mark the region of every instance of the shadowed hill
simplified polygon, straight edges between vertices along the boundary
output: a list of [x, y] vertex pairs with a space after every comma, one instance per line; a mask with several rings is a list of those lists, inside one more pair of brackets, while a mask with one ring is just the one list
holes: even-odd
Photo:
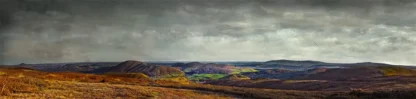
[[184, 72], [194, 74], [202, 74], [206, 73], [210, 74], [219, 73], [224, 74], [228, 74], [232, 72], [232, 69], [236, 69], [236, 67], [235, 66], [231, 66], [222, 64], [206, 63], [208, 64], [197, 62], [193, 62], [189, 63], [178, 63], [173, 65], [173, 67], [177, 67], [184, 71]]
[[262, 78], [270, 78], [277, 79], [284, 78], [285, 75], [283, 74], [286, 73], [294, 72], [295, 71], [280, 69], [262, 69], [260, 70], [256, 71], [258, 72], [251, 72], [243, 73], [241, 74], [249, 77], [253, 79]]
[[234, 74], [227, 76], [220, 79], [221, 80], [249, 80], [250, 78], [246, 76], [237, 74]]
[[171, 66], [179, 68], [188, 74], [239, 74], [245, 72], [255, 72], [256, 70], [252, 68], [243, 68], [230, 65], [223, 64], [209, 63], [192, 62], [190, 63], [177, 63]]
[[55, 68], [57, 69], [53, 71], [58, 72], [65, 71], [78, 72], [82, 72], [86, 73], [94, 71], [96, 68], [93, 67], [95, 66], [89, 65], [84, 65], [72, 64], [68, 64], [66, 65]]
[[416, 83], [416, 71], [414, 70], [403, 67], [390, 65], [392, 66], [354, 66], [349, 68], [345, 68], [325, 69], [326, 68], [308, 70], [303, 73], [295, 72], [290, 72], [287, 74], [295, 73], [299, 73], [299, 75], [293, 78], [284, 80], [268, 79], [241, 80], [226, 80], [228, 81], [221, 80], [217, 81], [209, 82], [209, 84], [221, 85], [234, 86], [246, 87], [263, 88], [271, 88], [293, 90], [310, 90], [333, 91], [344, 91], [356, 89], [373, 90], [392, 90], [411, 89], [415, 89], [414, 83]]
[[115, 66], [121, 62], [83, 62], [79, 63], [60, 63], [42, 64], [25, 64], [23, 63], [18, 66], [30, 68], [42, 71], [51, 72], [75, 72], [90, 73], [94, 73], [95, 70], [102, 68], [110, 67]]
[[263, 64], [268, 65], [276, 64], [281, 65], [296, 66], [310, 66], [322, 64], [328, 64], [328, 63], [317, 61], [313, 61], [307, 60], [303, 61], [287, 60], [270, 60], [272, 61], [268, 61]]
[[341, 67], [346, 64], [338, 63], [328, 63], [317, 61], [303, 60], [305, 61], [287, 60], [272, 60], [263, 63], [257, 66], [257, 68], [272, 68], [279, 69], [296, 70], [306, 70], [310, 69], [323, 67], [326, 68], [337, 68]]
[[364, 79], [368, 79], [378, 77], [398, 76], [416, 76], [416, 71], [411, 69], [405, 68], [404, 67], [389, 65], [391, 66], [383, 65], [381, 66], [354, 66], [350, 68], [344, 68], [328, 69], [322, 72], [314, 73], [301, 77], [296, 78], [296, 79], [313, 80], [349, 80]]
[[148, 64], [138, 61], [126, 61], [112, 67], [106, 68], [100, 70], [98, 71], [104, 73], [104, 72], [123, 73], [143, 73], [152, 77], [180, 77], [184, 76], [184, 72], [176, 68], [167, 66], [159, 66]]
[[303, 76], [304, 77], [298, 77], [295, 79], [312, 80], [342, 80], [361, 79], [365, 79], [370, 78], [383, 76], [379, 69], [372, 67], [354, 67], [352, 68], [343, 68], [329, 69], [324, 72], [315, 73]]

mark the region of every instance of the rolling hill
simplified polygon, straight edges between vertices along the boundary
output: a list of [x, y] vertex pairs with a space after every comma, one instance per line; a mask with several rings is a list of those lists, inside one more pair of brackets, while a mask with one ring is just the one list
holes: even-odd
[[116, 73], [143, 73], [151, 77], [161, 78], [168, 77], [182, 77], [184, 76], [184, 72], [181, 71], [181, 70], [174, 67], [164, 66], [158, 66], [150, 64], [147, 64], [143, 62], [137, 61], [125, 61], [115, 66], [106, 68], [103, 68], [96, 71], [94, 72], [107, 73], [105, 72]]
[[392, 66], [353, 66], [349, 68], [320, 69], [319, 68], [306, 71], [301, 71], [304, 73], [300, 73], [300, 71], [294, 72], [290, 72], [285, 75], [289, 74], [298, 75], [292, 77], [288, 79], [281, 80], [275, 79], [262, 79], [240, 80], [221, 80], [209, 82], [209, 84], [221, 85], [234, 86], [246, 87], [261, 88], [270, 88], [290, 90], [306, 90], [313, 91], [311, 90], [319, 91], [346, 91], [355, 89], [372, 90], [401, 90], [406, 89], [408, 90], [415, 89], [414, 84], [416, 81], [416, 71], [412, 69], [396, 66], [390, 65]]
[[[0, 70], [0, 87], [8, 92], [0, 92], [8, 97], [19, 98], [25, 97], [38, 98], [45, 96], [56, 98], [84, 98], [99, 97], [102, 93], [106, 93], [103, 98], [131, 98], [178, 97], [183, 96], [189, 98], [205, 97], [206, 98], [214, 98], [208, 96], [213, 94], [218, 95], [215, 97], [232, 98], [266, 98], [268, 99], [277, 97], [296, 98], [314, 97], [319, 98], [344, 96], [349, 97], [363, 97], [353, 92], [359, 90], [366, 91], [357, 93], [368, 95], [365, 97], [373, 97], [373, 91], [382, 90], [387, 92], [382, 94], [391, 95], [390, 90], [416, 90], [416, 71], [410, 67], [377, 63], [357, 63], [343, 64], [333, 63], [327, 64], [322, 62], [308, 61], [286, 61], [271, 61], [274, 66], [284, 65], [292, 67], [299, 67], [304, 69], [290, 69], [243, 67], [245, 68], [223, 64], [191, 62], [193, 63], [180, 63], [169, 66], [157, 65], [153, 63], [148, 63], [137, 61], [131, 61], [108, 63], [103, 62], [87, 63], [69, 63], [47, 64], [22, 64], [18, 66], [3, 66]], [[91, 96], [79, 94], [91, 93]], [[98, 89], [97, 93], [91, 92]], [[409, 94], [409, 92], [403, 92], [403, 94]], [[196, 82], [189, 82], [188, 79]], [[159, 92], [168, 92], [167, 94]], [[60, 94], [62, 93], [71, 93], [69, 94]]]
[[208, 63], [193, 62], [189, 63], [177, 63], [171, 66], [173, 67], [177, 67], [184, 71], [185, 73], [192, 74], [228, 74], [232, 72], [232, 69], [236, 69], [236, 67], [234, 66], [226, 65], [222, 64]]

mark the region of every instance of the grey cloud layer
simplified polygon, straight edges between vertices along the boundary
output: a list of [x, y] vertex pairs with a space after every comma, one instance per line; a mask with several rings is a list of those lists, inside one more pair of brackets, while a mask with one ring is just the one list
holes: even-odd
[[37, 0], [31, 1], [36, 3], [21, 3], [11, 2], [10, 5], [21, 4], [23, 8], [10, 7], [0, 11], [10, 13], [0, 18], [2, 23], [11, 23], [3, 25], [0, 33], [4, 44], [0, 47], [2, 51], [1, 57], [5, 64], [13, 64], [23, 62], [63, 62], [86, 61], [119, 61], [131, 59], [144, 60], [263, 60], [280, 59], [317, 60], [333, 62], [353, 62], [364, 61], [383, 62], [401, 64], [416, 64], [412, 59], [416, 58], [416, 13], [412, 10], [416, 8], [416, 3], [403, 0], [392, 2], [388, 0], [381, 1], [369, 0], [340, 0], [336, 2], [332, 0], [317, 0], [313, 1], [303, 0], [280, 0], [276, 1], [236, 0], [226, 2], [201, 0], [181, 0], [165, 2], [157, 1], [134, 1], [130, 0], [122, 1], [110, 0], [106, 1], [80, 0], [76, 1], [57, 0], [49, 3]]

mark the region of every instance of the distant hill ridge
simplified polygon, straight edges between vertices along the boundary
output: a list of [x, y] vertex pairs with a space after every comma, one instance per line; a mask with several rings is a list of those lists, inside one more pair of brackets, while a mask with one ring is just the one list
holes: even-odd
[[308, 60], [287, 60], [283, 59], [281, 60], [275, 60], [265, 61], [268, 62], [272, 62], [287, 63], [327, 63], [325, 62], [318, 61]]
[[228, 65], [222, 64], [208, 63], [192, 62], [190, 63], [177, 63], [173, 65], [172, 66], [172, 67], [176, 67], [181, 69], [182, 70], [187, 73], [194, 73], [198, 74], [205, 73], [222, 73], [227, 74], [232, 72], [232, 70], [237, 69], [235, 66]]
[[106, 69], [105, 72], [124, 73], [143, 73], [152, 77], [177, 77], [184, 76], [184, 72], [174, 67], [164, 66], [158, 66], [150, 64], [147, 64], [143, 62], [130, 60], [121, 63], [117, 65]]

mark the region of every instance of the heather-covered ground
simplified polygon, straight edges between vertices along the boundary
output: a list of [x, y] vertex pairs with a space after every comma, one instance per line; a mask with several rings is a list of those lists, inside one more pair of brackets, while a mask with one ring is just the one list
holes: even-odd
[[[368, 64], [350, 64], [340, 68], [332, 68], [318, 67], [305, 70], [291, 70], [278, 68], [264, 69], [256, 69], [252, 67], [241, 67], [226, 65], [203, 63], [190, 63], [181, 67], [173, 67], [150, 64], [137, 61], [127, 61], [114, 66], [94, 66], [98, 63], [90, 64], [86, 63], [81, 65], [64, 65], [65, 69], [58, 66], [59, 71], [42, 70], [41, 66], [21, 65], [24, 67], [37, 67], [31, 69], [18, 66], [2, 66], [0, 69], [0, 78], [1, 98], [76, 98], [80, 99], [91, 98], [133, 98], [182, 99], [193, 99], [197, 98], [210, 99], [237, 98], [272, 99], [378, 99], [381, 97], [389, 97], [389, 99], [408, 99], [415, 96], [414, 91], [416, 88], [416, 71], [408, 67], [390, 65]], [[93, 69], [89, 67], [94, 67], [93, 72], [79, 72], [81, 71]], [[286, 65], [300, 65], [289, 63], [285, 62]]]

